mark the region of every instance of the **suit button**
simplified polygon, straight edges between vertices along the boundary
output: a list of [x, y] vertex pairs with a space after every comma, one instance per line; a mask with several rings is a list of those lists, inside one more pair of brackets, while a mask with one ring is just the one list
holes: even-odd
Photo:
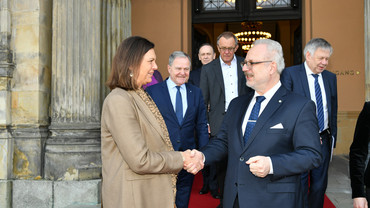
[[236, 182], [235, 184], [236, 188], [238, 185]]
[[180, 143], [180, 140], [177, 140], [177, 143]]
[[240, 161], [244, 161], [244, 157], [240, 157]]

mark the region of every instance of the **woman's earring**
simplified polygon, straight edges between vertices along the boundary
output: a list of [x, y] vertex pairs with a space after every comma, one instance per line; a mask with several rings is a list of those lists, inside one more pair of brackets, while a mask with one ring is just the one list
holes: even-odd
[[131, 79], [133, 76], [133, 74], [131, 72], [130, 75]]

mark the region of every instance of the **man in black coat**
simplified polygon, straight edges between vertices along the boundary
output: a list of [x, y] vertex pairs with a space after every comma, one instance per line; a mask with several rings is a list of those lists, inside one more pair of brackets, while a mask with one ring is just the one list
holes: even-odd
[[[199, 87], [201, 70], [203, 65], [205, 65], [209, 63], [214, 60], [216, 55], [214, 50], [211, 44], [207, 43], [203, 43], [199, 48], [198, 57], [202, 65], [201, 67], [196, 68], [191, 71], [190, 74], [188, 82], [189, 83]], [[211, 191], [211, 195], [215, 198], [220, 198], [219, 193], [218, 195], [217, 172], [216, 166], [215, 164], [211, 164], [207, 166], [202, 170], [203, 181], [203, 185], [200, 191], [199, 190], [199, 194], [206, 194], [210, 191]]]
[[[358, 118], [355, 130], [353, 142], [350, 148], [350, 159], [349, 163], [350, 169], [350, 175], [352, 191], [353, 205], [354, 208], [363, 208], [368, 207], [368, 203], [370, 199], [370, 169], [368, 164], [367, 168], [365, 163], [368, 156], [368, 149], [370, 138], [370, 102], [365, 102], [364, 106]], [[366, 187], [366, 194], [365, 191], [365, 185]], [[366, 166], [366, 171], [364, 170]]]

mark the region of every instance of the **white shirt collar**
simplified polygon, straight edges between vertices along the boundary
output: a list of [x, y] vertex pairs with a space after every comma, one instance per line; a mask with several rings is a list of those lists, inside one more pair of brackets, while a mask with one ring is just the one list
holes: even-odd
[[[169, 77], [167, 80], [167, 84], [169, 89], [175, 88], [177, 85], [173, 82], [171, 78]], [[185, 89], [185, 84], [184, 84], [180, 86], [180, 89]]]
[[[306, 73], [306, 74], [308, 77], [312, 77], [311, 73], [312, 74], [314, 74], [310, 68], [309, 67], [307, 63], [306, 62], [305, 60], [304, 65]], [[318, 74], [320, 78], [321, 74], [321, 73]]]
[[[225, 65], [230, 66], [224, 62], [221, 57], [220, 55], [219, 57], [221, 65]], [[236, 61], [236, 57], [234, 53], [233, 60], [232, 58], [231, 64], [235, 63]]]
[[277, 83], [270, 89], [264, 94], [263, 95], [259, 95], [255, 90], [254, 97], [260, 96], [264, 96], [266, 99], [267, 100], [269, 101], [280, 87], [281, 85], [281, 83], [279, 79], [278, 83]]

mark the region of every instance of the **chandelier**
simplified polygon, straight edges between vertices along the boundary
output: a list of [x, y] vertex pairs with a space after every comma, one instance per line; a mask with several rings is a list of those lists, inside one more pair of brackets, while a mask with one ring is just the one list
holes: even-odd
[[248, 52], [249, 49], [253, 46], [252, 44], [255, 40], [262, 39], [270, 39], [271, 37], [271, 33], [263, 31], [260, 30], [260, 26], [261, 27], [263, 23], [261, 22], [243, 22], [241, 23], [243, 31], [233, 34], [237, 37], [238, 41], [241, 45], [241, 47], [244, 52]]

